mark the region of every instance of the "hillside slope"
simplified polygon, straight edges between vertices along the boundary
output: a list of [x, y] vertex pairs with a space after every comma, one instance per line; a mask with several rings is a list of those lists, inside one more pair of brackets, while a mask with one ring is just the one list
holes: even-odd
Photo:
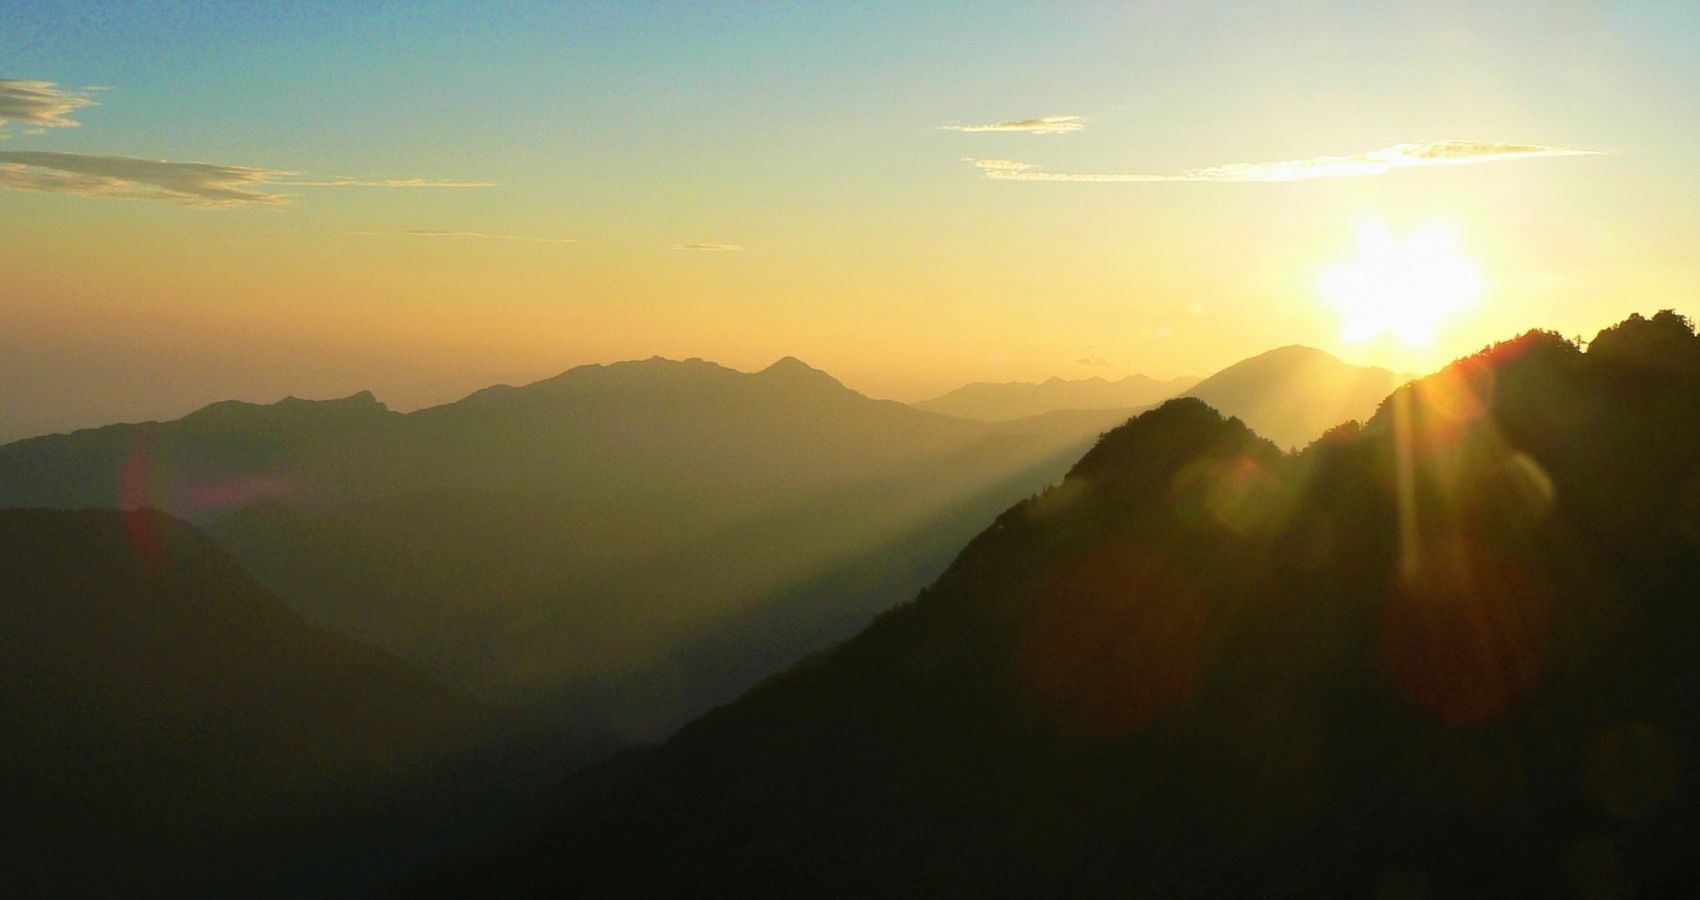
[[312, 890], [348, 891], [379, 882], [421, 859], [483, 837], [482, 829], [499, 827], [574, 754], [519, 719], [474, 704], [381, 652], [311, 627], [256, 584], [206, 537], [159, 512], [0, 510], [0, 645], [0, 788], [8, 837], [0, 849], [12, 896], [165, 895], [293, 895]]
[[1146, 896], [1614, 896], [1679, 892], [1700, 876], [1690, 849], [1700, 832], [1700, 785], [1685, 775], [1700, 758], [1700, 606], [1700, 342], [1686, 321], [1669, 313], [1602, 332], [1585, 354], [1557, 335], [1530, 332], [1402, 389], [1365, 427], [1344, 427], [1292, 457], [1195, 400], [1175, 400], [1106, 435], [1057, 488], [1012, 507], [968, 546], [935, 585], [846, 644], [815, 656], [691, 725], [658, 751], [626, 757], [575, 778], [554, 825], [482, 864], [432, 881], [448, 893], [617, 895]]

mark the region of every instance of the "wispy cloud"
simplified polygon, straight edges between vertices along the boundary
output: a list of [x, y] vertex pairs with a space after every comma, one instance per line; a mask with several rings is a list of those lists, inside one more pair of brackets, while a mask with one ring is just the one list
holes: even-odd
[[439, 181], [414, 178], [392, 179], [337, 178], [319, 181], [295, 180], [301, 173], [255, 167], [178, 162], [48, 151], [0, 151], [0, 187], [91, 197], [152, 200], [202, 207], [223, 207], [252, 204], [275, 205], [291, 202], [290, 196], [269, 190], [282, 187], [471, 188], [492, 187], [492, 182], [464, 181]]
[[76, 110], [96, 104], [82, 92], [64, 89], [52, 82], [36, 80], [0, 79], [0, 127], [13, 120], [43, 127], [75, 127], [80, 124], [70, 117]]
[[91, 197], [156, 200], [192, 206], [213, 207], [253, 204], [272, 205], [290, 202], [287, 196], [261, 190], [273, 179], [293, 173], [251, 167], [160, 161], [117, 156], [104, 156], [45, 151], [0, 151], [0, 187]]
[[1008, 177], [1012, 174], [1037, 169], [1035, 164], [1009, 160], [989, 158], [974, 158], [970, 157], [963, 160], [972, 163], [985, 172], [988, 177]]
[[349, 234], [365, 236], [395, 236], [441, 238], [466, 238], [539, 243], [576, 243], [576, 238], [529, 236], [466, 230], [415, 229], [394, 229], [392, 230], [357, 230]]
[[312, 181], [284, 181], [277, 184], [300, 187], [372, 187], [395, 188], [480, 188], [496, 186], [495, 182], [479, 181], [435, 180], [416, 178], [367, 179], [340, 176], [329, 179]]
[[1197, 182], [1206, 183], [1275, 182], [1377, 176], [1399, 169], [1473, 164], [1521, 159], [1598, 155], [1607, 151], [1539, 145], [1456, 140], [1405, 143], [1357, 154], [1260, 163], [1233, 163], [1166, 174], [1080, 173], [1043, 172], [1035, 164], [1001, 159], [966, 159], [980, 169], [986, 178], [1013, 181], [1127, 183]]
[[710, 252], [737, 251], [744, 249], [741, 245], [720, 243], [681, 243], [672, 245], [672, 249], [690, 251], [706, 251]]
[[1082, 131], [1087, 127], [1078, 115], [1060, 115], [982, 124], [962, 124], [954, 123], [938, 126], [942, 130], [972, 133], [1017, 133], [1040, 134], [1062, 134]]
[[[343, 176], [315, 180], [302, 178], [303, 173], [255, 167], [44, 151], [0, 151], [0, 187], [88, 197], [152, 200], [202, 207], [223, 207], [254, 204], [276, 205], [290, 202], [290, 196], [266, 188], [285, 187], [442, 188], [481, 188], [493, 186], [494, 182], [413, 178], [363, 178]], [[64, 89], [52, 82], [40, 80], [0, 79], [0, 138], [12, 137], [5, 127], [12, 120], [25, 125], [22, 135], [40, 135], [46, 128], [79, 126], [70, 114], [95, 103], [86, 94], [111, 88], [106, 85], [88, 85], [80, 91]], [[524, 237], [487, 235], [519, 240]]]
[[1113, 364], [1103, 358], [1089, 353], [1087, 356], [1080, 358], [1075, 361], [1077, 365], [1098, 368], [1114, 368]]

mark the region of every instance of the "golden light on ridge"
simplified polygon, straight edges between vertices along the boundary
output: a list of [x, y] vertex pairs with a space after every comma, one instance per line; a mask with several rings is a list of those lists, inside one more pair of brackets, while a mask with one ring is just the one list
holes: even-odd
[[1359, 225], [1356, 232], [1356, 253], [1351, 259], [1324, 269], [1317, 282], [1321, 295], [1342, 317], [1341, 341], [1351, 344], [1365, 344], [1385, 337], [1407, 347], [1428, 347], [1445, 322], [1473, 309], [1483, 289], [1478, 267], [1461, 249], [1457, 231], [1443, 224], [1431, 223], [1402, 238], [1395, 235], [1381, 219], [1370, 219]]

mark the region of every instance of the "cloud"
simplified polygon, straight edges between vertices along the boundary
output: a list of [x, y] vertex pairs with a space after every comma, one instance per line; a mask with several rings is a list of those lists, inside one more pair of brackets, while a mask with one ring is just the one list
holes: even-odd
[[0, 151], [0, 187], [93, 197], [157, 200], [192, 206], [217, 207], [252, 204], [273, 205], [290, 202], [287, 196], [260, 190], [275, 178], [295, 173], [249, 167], [161, 161], [117, 156], [104, 156], [45, 151]]
[[1260, 163], [1233, 163], [1166, 174], [1063, 173], [1043, 172], [1034, 164], [998, 159], [969, 159], [987, 178], [1014, 181], [1127, 183], [1199, 182], [1204, 183], [1288, 182], [1306, 180], [1378, 176], [1398, 169], [1470, 164], [1519, 159], [1596, 155], [1607, 151], [1537, 145], [1455, 140], [1406, 143], [1357, 154]]
[[[286, 180], [302, 173], [249, 167], [45, 151], [0, 151], [0, 187], [90, 197], [154, 200], [207, 208], [252, 204], [275, 205], [291, 202], [289, 196], [264, 190], [266, 186], [420, 188], [480, 188], [493, 186], [493, 182], [412, 178], [363, 179], [344, 175], [324, 180]], [[64, 90], [51, 81], [0, 79], [0, 140], [13, 136], [4, 128], [11, 120], [24, 124], [23, 135], [41, 135], [47, 128], [79, 126], [69, 114], [95, 103], [86, 93], [110, 89], [107, 85], [88, 85], [80, 91]]]
[[464, 230], [414, 229], [396, 229], [392, 230], [362, 230], [349, 232], [350, 234], [365, 236], [399, 236], [445, 238], [466, 238], [540, 243], [576, 243], [576, 238], [527, 236]]
[[469, 181], [437, 181], [415, 178], [363, 180], [342, 177], [318, 182], [290, 180], [301, 173], [252, 167], [179, 162], [46, 151], [0, 151], [0, 187], [92, 197], [156, 200], [201, 207], [223, 207], [251, 204], [274, 205], [290, 203], [291, 197], [264, 189], [276, 187], [481, 188], [493, 183]]
[[969, 162], [986, 171], [989, 177], [1009, 177], [993, 173], [1013, 173], [1031, 170], [1038, 168], [1033, 164], [1009, 160], [982, 158], [964, 158]]
[[972, 133], [1017, 133], [1040, 134], [1062, 134], [1083, 131], [1086, 127], [1080, 116], [1070, 115], [1063, 115], [997, 122], [984, 124], [947, 124], [938, 127], [943, 130]]
[[1113, 364], [1103, 358], [1092, 355], [1089, 355], [1075, 360], [1077, 365], [1099, 368], [1114, 368]]
[[339, 176], [321, 181], [293, 181], [277, 182], [282, 185], [305, 187], [378, 187], [401, 188], [480, 188], [496, 186], [495, 182], [477, 181], [433, 180], [417, 178], [364, 179]]
[[75, 127], [80, 124], [69, 116], [75, 111], [96, 104], [81, 92], [62, 89], [53, 82], [34, 80], [0, 79], [0, 126], [14, 120], [43, 127]]
[[711, 252], [728, 251], [738, 251], [743, 249], [742, 245], [718, 243], [682, 243], [672, 245], [672, 249], [691, 251], [707, 251]]

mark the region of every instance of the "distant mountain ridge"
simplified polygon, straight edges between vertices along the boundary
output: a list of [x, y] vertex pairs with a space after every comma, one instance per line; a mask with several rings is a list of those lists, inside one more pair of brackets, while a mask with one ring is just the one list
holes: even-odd
[[1292, 344], [1244, 360], [1214, 374], [1186, 391], [1184, 395], [1201, 399], [1219, 411], [1243, 420], [1255, 431], [1284, 449], [1302, 448], [1333, 427], [1349, 420], [1366, 422], [1394, 390], [1414, 377], [1375, 367], [1352, 366], [1321, 350]]
[[[0, 506], [162, 507], [211, 531], [261, 580], [315, 622], [391, 650], [464, 687], [526, 704], [550, 717], [654, 734], [721, 700], [800, 654], [846, 635], [932, 577], [988, 514], [1052, 481], [1110, 421], [1072, 417], [994, 424], [971, 422], [865, 397], [792, 357], [750, 374], [705, 361], [653, 359], [575, 368], [530, 385], [489, 387], [453, 403], [405, 414], [390, 411], [366, 392], [338, 400], [215, 404], [173, 422], [113, 426], [0, 445]], [[912, 567], [870, 575], [855, 561], [905, 545]]]
[[1114, 382], [1099, 378], [1070, 381], [1053, 378], [1041, 383], [973, 383], [937, 398], [912, 404], [918, 408], [982, 421], [1002, 421], [1068, 410], [1119, 409], [1130, 415], [1177, 396], [1196, 396], [1224, 414], [1237, 417], [1284, 449], [1305, 446], [1333, 427], [1349, 420], [1366, 421], [1393, 390], [1414, 377], [1380, 368], [1351, 365], [1324, 351], [1292, 344], [1240, 361], [1203, 379], [1183, 377], [1161, 382], [1138, 374]]
[[[749, 374], [699, 359], [658, 358], [575, 368], [532, 384], [491, 386], [455, 402], [406, 414], [391, 411], [367, 391], [337, 400], [213, 404], [176, 421], [112, 426], [0, 445], [0, 506], [161, 507], [212, 532], [254, 575], [312, 621], [394, 652], [458, 686], [528, 707], [549, 719], [655, 737], [801, 655], [852, 634], [875, 613], [911, 597], [996, 510], [1055, 482], [1099, 434], [1124, 421], [1130, 410], [1062, 410], [997, 422], [978, 422], [866, 397], [793, 357]], [[1257, 385], [1302, 393], [1329, 379], [1234, 379], [1215, 399], [1230, 413], [1252, 416], [1273, 404]], [[1338, 408], [1336, 403], [1294, 402], [1306, 411]]]
[[1198, 383], [1199, 378], [1179, 377], [1163, 381], [1137, 374], [1111, 381], [1100, 377], [1072, 380], [1055, 377], [1039, 383], [1017, 382], [998, 383], [976, 382], [955, 389], [939, 397], [913, 404], [916, 408], [983, 421], [1003, 421], [1068, 409], [1126, 409], [1143, 408], [1180, 394]]

